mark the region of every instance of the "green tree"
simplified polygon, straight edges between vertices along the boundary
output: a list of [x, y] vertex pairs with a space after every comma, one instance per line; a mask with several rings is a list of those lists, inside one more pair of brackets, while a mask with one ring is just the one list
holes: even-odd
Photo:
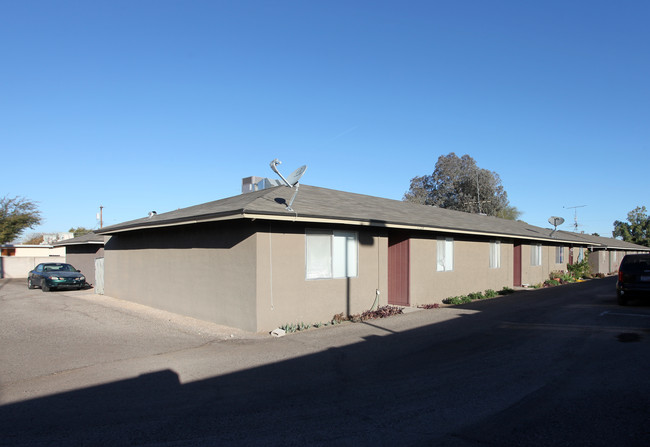
[[495, 172], [479, 168], [473, 158], [468, 155], [464, 155], [460, 158], [453, 152], [447, 155], [439, 157], [432, 174], [412, 178], [409, 190], [405, 194], [402, 200], [411, 202], [472, 213], [480, 213], [512, 220], [516, 220], [521, 213], [514, 206], [510, 205], [499, 175]]
[[15, 197], [11, 198], [6, 196], [0, 199], [0, 244], [10, 243], [16, 239], [25, 229], [33, 227], [41, 223], [42, 220], [38, 209], [35, 203], [22, 197]]
[[636, 244], [650, 247], [650, 218], [647, 213], [646, 206], [636, 207], [636, 208], [628, 213], [627, 218], [627, 222], [616, 221], [613, 223], [614, 227], [613, 234], [614, 237], [620, 237], [625, 241]]
[[69, 231], [73, 233], [74, 237], [78, 237], [87, 234], [91, 233], [94, 231], [92, 229], [88, 229], [84, 227], [79, 227], [75, 228], [70, 228]]

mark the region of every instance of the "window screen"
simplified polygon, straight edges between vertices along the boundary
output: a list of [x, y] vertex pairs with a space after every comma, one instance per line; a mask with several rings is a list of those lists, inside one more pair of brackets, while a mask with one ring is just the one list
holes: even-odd
[[437, 271], [453, 271], [453, 238], [437, 238]]
[[542, 248], [541, 244], [534, 244], [536, 245], [531, 245], [531, 266], [541, 266], [542, 262]]
[[331, 233], [322, 233], [310, 231], [306, 234], [306, 279], [328, 278], [332, 278], [332, 248]]
[[490, 241], [490, 255], [489, 264], [490, 268], [500, 268], [501, 253], [500, 246], [500, 241]]
[[354, 277], [358, 276], [358, 237], [356, 232], [332, 231], [306, 230], [306, 279], [320, 279]]

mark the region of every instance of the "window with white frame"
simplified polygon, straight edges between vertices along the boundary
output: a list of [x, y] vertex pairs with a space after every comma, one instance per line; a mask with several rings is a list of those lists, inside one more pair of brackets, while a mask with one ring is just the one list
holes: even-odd
[[358, 277], [358, 237], [357, 232], [317, 230], [306, 230], [306, 279], [323, 279], [353, 277]]
[[532, 245], [531, 246], [531, 266], [541, 266], [542, 264], [542, 245], [540, 244], [534, 244]]
[[453, 238], [447, 238], [439, 237], [437, 240], [437, 271], [453, 271], [453, 261], [454, 253]]
[[584, 258], [584, 247], [580, 247], [579, 250], [578, 258], [578, 262], [582, 262], [582, 261]]
[[489, 267], [493, 269], [497, 269], [501, 267], [501, 245], [500, 241], [496, 240], [497, 241], [491, 241], [490, 244], [489, 263]]
[[562, 264], [564, 261], [564, 247], [562, 246], [557, 246], [556, 249], [556, 264]]

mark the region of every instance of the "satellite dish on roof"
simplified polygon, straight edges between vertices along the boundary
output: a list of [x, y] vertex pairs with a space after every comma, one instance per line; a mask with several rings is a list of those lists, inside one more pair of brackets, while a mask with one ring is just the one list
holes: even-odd
[[304, 174], [308, 166], [304, 165], [303, 165], [291, 173], [286, 180], [292, 187], [298, 184], [298, 183], [300, 179]]
[[306, 164], [300, 167], [294, 171], [286, 178], [281, 174], [276, 166], [282, 163], [277, 158], [270, 162], [271, 169], [280, 177], [287, 187], [294, 188], [295, 186], [295, 191], [291, 199], [285, 208], [289, 211], [294, 211], [291, 207], [298, 193], [299, 181], [304, 174], [307, 168]]
[[557, 226], [562, 224], [565, 220], [561, 217], [551, 216], [548, 220], [549, 223], [554, 226], [554, 229], [551, 235], [555, 232], [557, 231]]

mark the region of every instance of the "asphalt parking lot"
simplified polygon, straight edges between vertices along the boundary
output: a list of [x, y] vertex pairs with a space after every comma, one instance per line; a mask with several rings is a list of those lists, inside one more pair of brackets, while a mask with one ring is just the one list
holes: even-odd
[[[261, 336], [112, 298], [94, 294], [93, 289], [64, 291], [43, 292], [39, 289], [28, 290], [23, 280], [0, 280], [0, 297], [2, 305], [0, 324], [2, 375], [0, 379], [0, 402], [6, 403], [132, 376], [158, 370], [165, 355], [199, 348], [207, 343], [261, 338]], [[11, 385], [18, 382], [25, 384], [15, 394]]]
[[[106, 296], [94, 294], [93, 289], [45, 292], [38, 289], [28, 290], [23, 280], [0, 280], [0, 298], [2, 305], [0, 324], [2, 375], [0, 379], [0, 403], [9, 403], [132, 377], [170, 368], [177, 372], [182, 382], [188, 382], [283, 360], [358, 341], [371, 334], [382, 335], [394, 330], [406, 330], [421, 323], [417, 321], [396, 320], [371, 323], [367, 325], [349, 325], [319, 329], [310, 333], [310, 345], [290, 343], [291, 336], [285, 337], [282, 344], [268, 334], [252, 333], [195, 319]], [[460, 309], [445, 309], [437, 315], [438, 319], [453, 318], [468, 311]], [[213, 353], [207, 362], [201, 353], [207, 349]]]
[[181, 446], [220, 445], [402, 445], [483, 446], [613, 445], [646, 446], [650, 440], [650, 381], [650, 304], [638, 302], [624, 308], [616, 305], [612, 278], [550, 289], [538, 290], [452, 308], [419, 311], [371, 322], [323, 328], [280, 338], [241, 332], [83, 291], [45, 293], [28, 289], [23, 282], [0, 280], [0, 446], [109, 445]]

